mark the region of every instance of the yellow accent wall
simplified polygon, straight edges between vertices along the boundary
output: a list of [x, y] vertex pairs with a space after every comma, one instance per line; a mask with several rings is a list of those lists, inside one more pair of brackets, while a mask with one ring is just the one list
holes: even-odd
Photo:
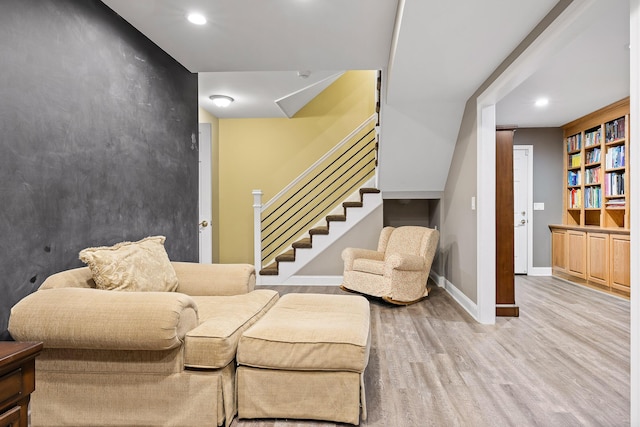
[[220, 263], [253, 263], [253, 206], [252, 190], [259, 189], [263, 191], [263, 203], [265, 203], [338, 143], [353, 130], [375, 112], [375, 92], [377, 73], [373, 71], [348, 71], [304, 107], [292, 118], [246, 119], [219, 119], [219, 196], [218, 201], [220, 220]]
[[[211, 150], [212, 156], [211, 160], [212, 176], [212, 219], [211, 223], [212, 231], [212, 259], [213, 263], [220, 263], [220, 220], [219, 205], [218, 201], [219, 197], [219, 119], [207, 111], [200, 107], [198, 114], [199, 123], [207, 123], [211, 125]], [[200, 145], [204, 142], [200, 140]]]

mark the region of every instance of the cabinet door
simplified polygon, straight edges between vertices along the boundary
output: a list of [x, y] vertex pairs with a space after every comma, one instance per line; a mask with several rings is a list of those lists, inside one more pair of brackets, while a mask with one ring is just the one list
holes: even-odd
[[604, 286], [608, 288], [609, 270], [609, 235], [600, 233], [587, 233], [587, 276], [588, 280], [597, 284]]
[[610, 238], [610, 283], [612, 288], [630, 294], [630, 237], [627, 235], [620, 235], [612, 234]]
[[557, 271], [566, 272], [567, 267], [566, 260], [566, 230], [552, 230], [552, 270]]
[[570, 274], [583, 279], [586, 279], [586, 232], [575, 231], [573, 230], [567, 230], [567, 264], [568, 268], [567, 272]]

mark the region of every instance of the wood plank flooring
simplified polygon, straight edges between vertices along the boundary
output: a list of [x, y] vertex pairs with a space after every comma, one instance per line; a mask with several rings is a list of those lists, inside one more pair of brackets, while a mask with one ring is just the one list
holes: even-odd
[[[516, 302], [520, 308], [520, 318], [498, 318], [495, 325], [479, 325], [442, 289], [434, 288], [428, 299], [408, 307], [396, 307], [371, 299], [372, 350], [365, 376], [368, 416], [360, 425], [381, 427], [414, 426], [629, 426], [630, 314], [628, 301], [549, 277], [516, 276]], [[235, 418], [231, 427], [324, 427], [338, 424], [316, 421], [284, 420], [239, 420]], [[336, 287], [297, 287], [271, 286], [281, 292], [343, 293]]]

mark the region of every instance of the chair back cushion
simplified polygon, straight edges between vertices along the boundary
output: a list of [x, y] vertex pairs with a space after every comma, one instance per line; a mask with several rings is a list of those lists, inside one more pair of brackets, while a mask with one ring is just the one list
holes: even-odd
[[418, 226], [403, 226], [394, 229], [389, 238], [387, 244], [385, 251], [385, 261], [391, 253], [409, 254], [421, 256], [425, 256], [427, 243], [426, 234], [431, 231], [430, 229]]

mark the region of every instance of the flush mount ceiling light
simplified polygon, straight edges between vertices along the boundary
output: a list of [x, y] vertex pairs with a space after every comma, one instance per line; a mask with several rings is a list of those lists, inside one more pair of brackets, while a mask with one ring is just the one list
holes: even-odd
[[535, 106], [539, 107], [543, 107], [549, 104], [549, 99], [547, 98], [540, 98], [535, 101]]
[[196, 25], [203, 25], [207, 23], [207, 20], [205, 16], [199, 13], [191, 13], [187, 15], [187, 20], [192, 23]]
[[221, 107], [228, 107], [234, 100], [232, 97], [224, 95], [212, 95], [208, 97], [213, 101], [216, 106]]

